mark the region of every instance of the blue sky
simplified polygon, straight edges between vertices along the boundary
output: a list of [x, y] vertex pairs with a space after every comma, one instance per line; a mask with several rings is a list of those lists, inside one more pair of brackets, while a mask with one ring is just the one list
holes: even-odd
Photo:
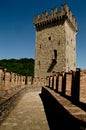
[[86, 6], [86, 0], [80, 1], [82, 0], [0, 0], [0, 59], [7, 59], [14, 58], [18, 59], [23, 58], [34, 58], [35, 54], [35, 29], [33, 24], [34, 20], [34, 15], [38, 14], [42, 14], [45, 10], [49, 10], [47, 11], [50, 12], [52, 8], [56, 7], [60, 10], [62, 4], [67, 3], [69, 7], [72, 11], [77, 20], [78, 24], [78, 28], [77, 39], [77, 67], [79, 67], [83, 69], [86, 69], [86, 62], [85, 58], [86, 50]]

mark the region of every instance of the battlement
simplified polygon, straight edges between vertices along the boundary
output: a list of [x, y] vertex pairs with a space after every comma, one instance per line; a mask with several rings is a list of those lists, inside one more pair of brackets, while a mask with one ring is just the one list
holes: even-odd
[[58, 23], [58, 22], [67, 20], [70, 25], [75, 29], [76, 32], [77, 30], [77, 23], [75, 18], [72, 13], [69, 9], [68, 5], [66, 4], [65, 4], [61, 7], [61, 11], [58, 11], [57, 8], [52, 9], [50, 14], [49, 15], [47, 11], [46, 11], [42, 13], [42, 17], [39, 16], [41, 15], [36, 15], [34, 18], [34, 24], [36, 28], [36, 29], [40, 29], [38, 28], [43, 27], [50, 24], [54, 23]]

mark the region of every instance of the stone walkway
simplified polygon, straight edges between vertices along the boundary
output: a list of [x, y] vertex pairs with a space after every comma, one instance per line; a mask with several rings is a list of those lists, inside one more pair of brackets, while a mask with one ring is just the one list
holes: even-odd
[[35, 88], [33, 89], [29, 88], [27, 92], [17, 105], [10, 113], [2, 123], [0, 126], [0, 130], [49, 130], [49, 128], [48, 124], [44, 110], [44, 109], [41, 99], [39, 95], [41, 93], [41, 89], [39, 88]]

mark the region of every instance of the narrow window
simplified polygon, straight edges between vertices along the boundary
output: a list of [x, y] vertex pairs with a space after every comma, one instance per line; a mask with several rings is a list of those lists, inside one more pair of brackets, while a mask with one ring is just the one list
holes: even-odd
[[40, 50], [41, 48], [41, 43], [40, 45]]
[[51, 37], [49, 35], [48, 39], [51, 40]]
[[39, 70], [40, 68], [40, 61], [38, 62], [39, 66]]

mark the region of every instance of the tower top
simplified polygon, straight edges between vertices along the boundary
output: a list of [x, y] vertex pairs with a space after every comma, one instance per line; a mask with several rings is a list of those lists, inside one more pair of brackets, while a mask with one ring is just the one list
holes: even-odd
[[55, 26], [55, 22], [57, 24], [61, 22], [59, 21], [63, 21], [67, 20], [70, 25], [71, 27], [72, 25], [72, 27], [75, 31], [79, 30], [77, 28], [77, 23], [75, 18], [72, 13], [69, 9], [68, 5], [66, 4], [65, 4], [61, 7], [61, 11], [58, 11], [57, 8], [52, 9], [50, 14], [49, 15], [47, 11], [46, 11], [42, 13], [42, 17], [39, 16], [41, 15], [36, 15], [34, 18], [34, 24], [37, 30], [40, 30], [42, 26], [43, 27], [47, 27], [46, 26], [54, 23]]

